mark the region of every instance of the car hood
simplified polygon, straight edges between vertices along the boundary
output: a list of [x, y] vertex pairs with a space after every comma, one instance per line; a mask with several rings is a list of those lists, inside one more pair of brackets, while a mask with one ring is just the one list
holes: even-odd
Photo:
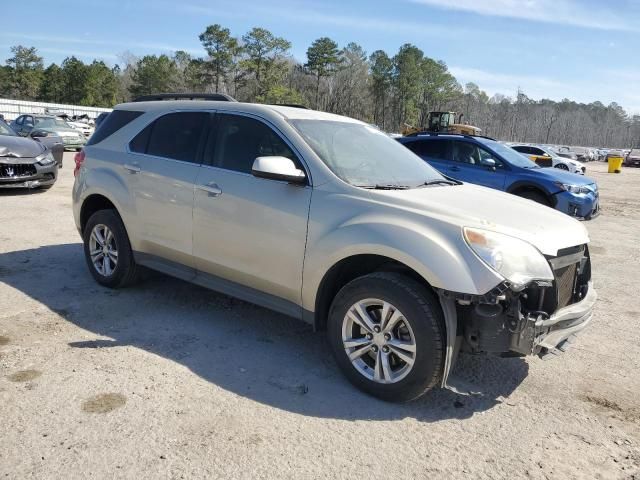
[[560, 249], [588, 243], [589, 237], [586, 228], [578, 221], [561, 212], [514, 195], [487, 188], [469, 184], [452, 186], [439, 186], [402, 190], [371, 190], [373, 197], [381, 196], [386, 197], [386, 203], [391, 202], [400, 208], [407, 209], [462, 227], [476, 227], [512, 236], [529, 242], [545, 255], [555, 256]]
[[0, 138], [0, 157], [31, 158], [38, 156], [46, 150], [41, 144], [31, 139], [17, 136], [8, 136], [2, 135]]
[[546, 168], [534, 169], [528, 169], [527, 172], [535, 172], [535, 175], [539, 178], [544, 178], [549, 181], [554, 182], [559, 182], [572, 185], [584, 186], [597, 183], [594, 180], [588, 177], [565, 171], [551, 167], [544, 167]]

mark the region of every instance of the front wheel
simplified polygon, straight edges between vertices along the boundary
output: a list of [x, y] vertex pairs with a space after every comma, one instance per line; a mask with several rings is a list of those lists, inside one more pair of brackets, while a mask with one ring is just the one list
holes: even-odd
[[415, 399], [438, 384], [442, 374], [444, 355], [444, 319], [438, 300], [427, 287], [406, 276], [394, 273], [379, 272], [360, 277], [345, 285], [335, 297], [330, 310], [328, 322], [328, 338], [337, 362], [343, 372], [354, 385], [364, 391], [383, 400], [403, 402]]
[[99, 210], [90, 217], [85, 227], [83, 237], [85, 258], [91, 274], [98, 283], [109, 288], [118, 288], [133, 282], [136, 277], [137, 270], [129, 240], [122, 220], [114, 210]]
[[545, 206], [550, 206], [550, 203], [546, 196], [541, 193], [537, 191], [531, 190], [525, 190], [515, 193], [520, 197], [528, 199]]

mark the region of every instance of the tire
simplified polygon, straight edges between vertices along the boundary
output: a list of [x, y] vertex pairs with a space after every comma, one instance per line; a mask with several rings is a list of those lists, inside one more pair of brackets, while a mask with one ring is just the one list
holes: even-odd
[[[126, 230], [118, 214], [113, 210], [99, 210], [92, 215], [87, 222], [83, 234], [85, 259], [92, 275], [99, 284], [109, 288], [116, 288], [123, 287], [132, 283], [136, 280], [138, 270], [134, 260], [133, 254]], [[94, 245], [99, 245], [96, 241], [100, 237], [96, 236], [96, 240], [92, 240], [92, 233], [96, 227], [104, 233], [103, 226], [113, 235], [104, 237], [108, 244], [107, 249], [110, 253], [116, 252], [116, 261], [113, 260], [113, 255], [107, 255], [108, 259], [106, 265], [104, 252], [102, 258], [103, 272], [100, 272], [92, 259], [90, 249]]]
[[557, 165], [556, 164], [556, 168], [567, 171], [569, 170], [569, 167], [566, 165], [561, 163]]
[[534, 190], [522, 190], [524, 191], [517, 192], [516, 195], [533, 201], [540, 204], [550, 207], [551, 206], [549, 201], [544, 194]]
[[[406, 276], [395, 273], [377, 272], [360, 277], [350, 282], [341, 289], [333, 300], [329, 313], [327, 334], [333, 354], [341, 370], [353, 385], [367, 393], [386, 401], [404, 402], [416, 399], [438, 384], [441, 378], [444, 362], [445, 343], [443, 314], [436, 296], [426, 287]], [[373, 328], [366, 330], [360, 324], [353, 321], [355, 311], [354, 306], [366, 300], [376, 300], [364, 309]], [[392, 327], [388, 332], [389, 338], [385, 337], [385, 330], [380, 331], [382, 307], [385, 301], [389, 306], [386, 324]], [[411, 366], [396, 354], [397, 350], [406, 357], [411, 357], [413, 362]], [[345, 346], [344, 339], [363, 344], [352, 348]], [[400, 320], [394, 321], [394, 311], [398, 311]], [[383, 358], [387, 359], [387, 369], [382, 368]], [[372, 331], [370, 340], [366, 335], [368, 331]], [[414, 351], [405, 350], [411, 344]], [[354, 362], [349, 358], [350, 354], [355, 356]]]

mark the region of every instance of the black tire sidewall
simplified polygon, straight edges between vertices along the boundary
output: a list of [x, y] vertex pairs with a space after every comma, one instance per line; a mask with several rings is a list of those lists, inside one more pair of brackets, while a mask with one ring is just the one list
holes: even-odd
[[[328, 337], [332, 351], [341, 370], [356, 387], [383, 400], [404, 402], [417, 398], [436, 385], [441, 378], [444, 361], [444, 321], [441, 308], [435, 296], [424, 287], [408, 277], [397, 274], [370, 274], [348, 283], [336, 296], [329, 312], [328, 325]], [[407, 376], [398, 382], [390, 384], [380, 384], [366, 378], [354, 368], [343, 347], [342, 338], [342, 323], [347, 310], [358, 301], [367, 298], [375, 298], [391, 303], [403, 313], [409, 323], [414, 334], [417, 348], [414, 366]]]
[[542, 194], [535, 191], [525, 191], [518, 194], [521, 198], [524, 198], [530, 200], [542, 205], [550, 206], [550, 204], [546, 197]]
[[[116, 212], [112, 210], [99, 210], [92, 215], [87, 222], [83, 233], [85, 259], [88, 267], [92, 275], [97, 282], [102, 285], [111, 288], [116, 288], [122, 285], [133, 267], [133, 256], [128, 237], [124, 226], [120, 218]], [[113, 233], [118, 254], [118, 261], [112, 275], [108, 276], [104, 276], [99, 273], [94, 266], [91, 260], [89, 252], [89, 238], [94, 227], [99, 224], [106, 225]]]

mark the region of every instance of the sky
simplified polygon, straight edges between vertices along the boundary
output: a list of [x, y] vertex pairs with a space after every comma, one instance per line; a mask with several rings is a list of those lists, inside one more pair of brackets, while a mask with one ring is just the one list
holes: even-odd
[[352, 41], [361, 44], [368, 53], [382, 48], [392, 57], [403, 43], [414, 43], [428, 56], [445, 62], [460, 83], [474, 82], [490, 95], [498, 93], [513, 97], [519, 88], [532, 98], [569, 99], [582, 102], [618, 103], [631, 113], [640, 115], [640, 0], [274, 0], [32, 0], [25, 2], [2, 0], [0, 11], [3, 27], [0, 31], [0, 61], [10, 57], [10, 45], [36, 46], [46, 65], [74, 55], [87, 62], [97, 58], [111, 65], [121, 62], [125, 51], [138, 56], [184, 50], [196, 56], [204, 55], [197, 36], [210, 24], [219, 23], [239, 37], [255, 26], [263, 27], [292, 42], [291, 55], [304, 63], [306, 49], [318, 37], [329, 36], [343, 46]]

